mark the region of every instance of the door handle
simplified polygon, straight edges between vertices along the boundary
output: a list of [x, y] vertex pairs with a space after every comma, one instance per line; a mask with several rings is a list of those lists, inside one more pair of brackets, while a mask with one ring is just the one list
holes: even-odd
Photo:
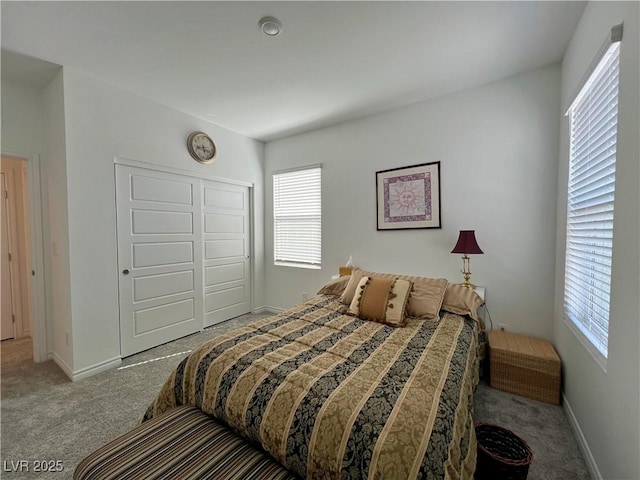
[[123, 275], [127, 275], [131, 272], [127, 269], [124, 269], [122, 272]]

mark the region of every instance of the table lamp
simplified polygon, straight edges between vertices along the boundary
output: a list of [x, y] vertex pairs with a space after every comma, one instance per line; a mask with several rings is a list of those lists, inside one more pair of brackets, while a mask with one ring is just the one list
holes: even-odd
[[461, 286], [472, 289], [475, 289], [475, 285], [471, 284], [469, 280], [471, 276], [471, 273], [469, 269], [469, 259], [468, 254], [482, 254], [484, 253], [480, 248], [477, 243], [474, 230], [461, 230], [459, 233], [459, 238], [454, 248], [451, 253], [463, 254], [462, 258], [463, 262], [463, 268], [461, 271], [462, 275], [463, 273], [464, 281]]

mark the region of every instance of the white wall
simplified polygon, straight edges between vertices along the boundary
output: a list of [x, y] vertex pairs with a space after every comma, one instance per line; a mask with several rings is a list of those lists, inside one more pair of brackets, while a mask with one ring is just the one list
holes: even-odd
[[[118, 274], [117, 267], [114, 171], [114, 157], [120, 157], [183, 170], [188, 172], [254, 183], [256, 201], [253, 226], [255, 240], [254, 307], [264, 306], [263, 273], [263, 162], [264, 144], [95, 80], [69, 68], [65, 68], [64, 72], [68, 201], [73, 339], [74, 348], [73, 363], [74, 374], [80, 376], [101, 368], [120, 356], [118, 309]], [[186, 150], [186, 138], [192, 130], [203, 130], [211, 135], [218, 147], [218, 156], [213, 164], [203, 166], [192, 159]]]
[[52, 354], [56, 362], [69, 375], [73, 368], [73, 339], [71, 335], [71, 311], [69, 231], [65, 134], [64, 83], [62, 70], [56, 76], [42, 91], [43, 159], [41, 166], [41, 183], [44, 220], [46, 226], [44, 230], [44, 257], [46, 262], [45, 275], [47, 310], [47, 323], [48, 349]]
[[563, 363], [564, 389], [567, 409], [577, 425], [594, 477], [609, 480], [640, 479], [640, 381], [638, 374], [640, 363], [640, 307], [639, 303], [640, 279], [640, 224], [638, 214], [640, 203], [640, 152], [639, 137], [640, 123], [639, 102], [640, 94], [639, 61], [640, 55], [639, 4], [635, 2], [593, 2], [588, 4], [567, 50], [562, 66], [562, 106], [566, 108], [573, 92], [578, 88], [580, 81], [612, 27], [624, 21], [623, 41], [621, 45], [614, 232], [609, 343], [606, 372], [601, 368], [565, 324], [562, 313], [566, 219], [566, 188], [568, 172], [569, 133], [568, 118], [562, 118], [558, 196], [557, 261], [554, 336]]
[[[550, 66], [474, 89], [358, 120], [268, 143], [266, 149], [266, 268], [267, 302], [274, 307], [287, 307], [300, 300], [302, 290], [312, 294], [353, 254], [354, 263], [366, 269], [443, 277], [461, 283], [461, 256], [449, 253], [455, 244], [460, 229], [475, 229], [478, 242], [485, 253], [471, 258], [472, 281], [487, 288], [488, 305], [494, 322], [507, 324], [510, 330], [551, 338], [552, 330], [555, 241], [555, 214], [560, 66]], [[270, 173], [284, 168], [315, 163], [323, 164], [323, 236], [322, 271], [273, 266], [273, 240]], [[375, 171], [434, 161], [441, 161], [442, 230], [376, 231]]]
[[3, 80], [1, 85], [2, 95], [2, 151], [25, 154], [41, 154], [42, 115], [40, 91], [34, 88], [11, 81]]

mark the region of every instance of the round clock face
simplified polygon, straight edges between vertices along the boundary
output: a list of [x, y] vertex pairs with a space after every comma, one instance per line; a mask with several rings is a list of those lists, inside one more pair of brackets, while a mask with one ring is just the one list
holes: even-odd
[[187, 143], [188, 151], [194, 159], [201, 163], [211, 163], [214, 159], [216, 155], [216, 146], [209, 136], [203, 132], [193, 132], [188, 136]]

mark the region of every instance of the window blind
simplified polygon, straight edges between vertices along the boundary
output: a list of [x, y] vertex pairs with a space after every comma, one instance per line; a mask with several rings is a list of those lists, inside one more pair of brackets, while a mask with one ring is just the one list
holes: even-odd
[[274, 234], [274, 263], [279, 264], [284, 264], [296, 266], [320, 267], [321, 263], [321, 167], [312, 167], [304, 169], [273, 174]]
[[565, 269], [564, 308], [565, 317], [575, 324], [584, 335], [606, 359], [608, 350], [609, 304], [610, 304], [616, 161], [619, 62], [619, 41], [610, 46], [569, 108], [570, 124], [570, 140]]

